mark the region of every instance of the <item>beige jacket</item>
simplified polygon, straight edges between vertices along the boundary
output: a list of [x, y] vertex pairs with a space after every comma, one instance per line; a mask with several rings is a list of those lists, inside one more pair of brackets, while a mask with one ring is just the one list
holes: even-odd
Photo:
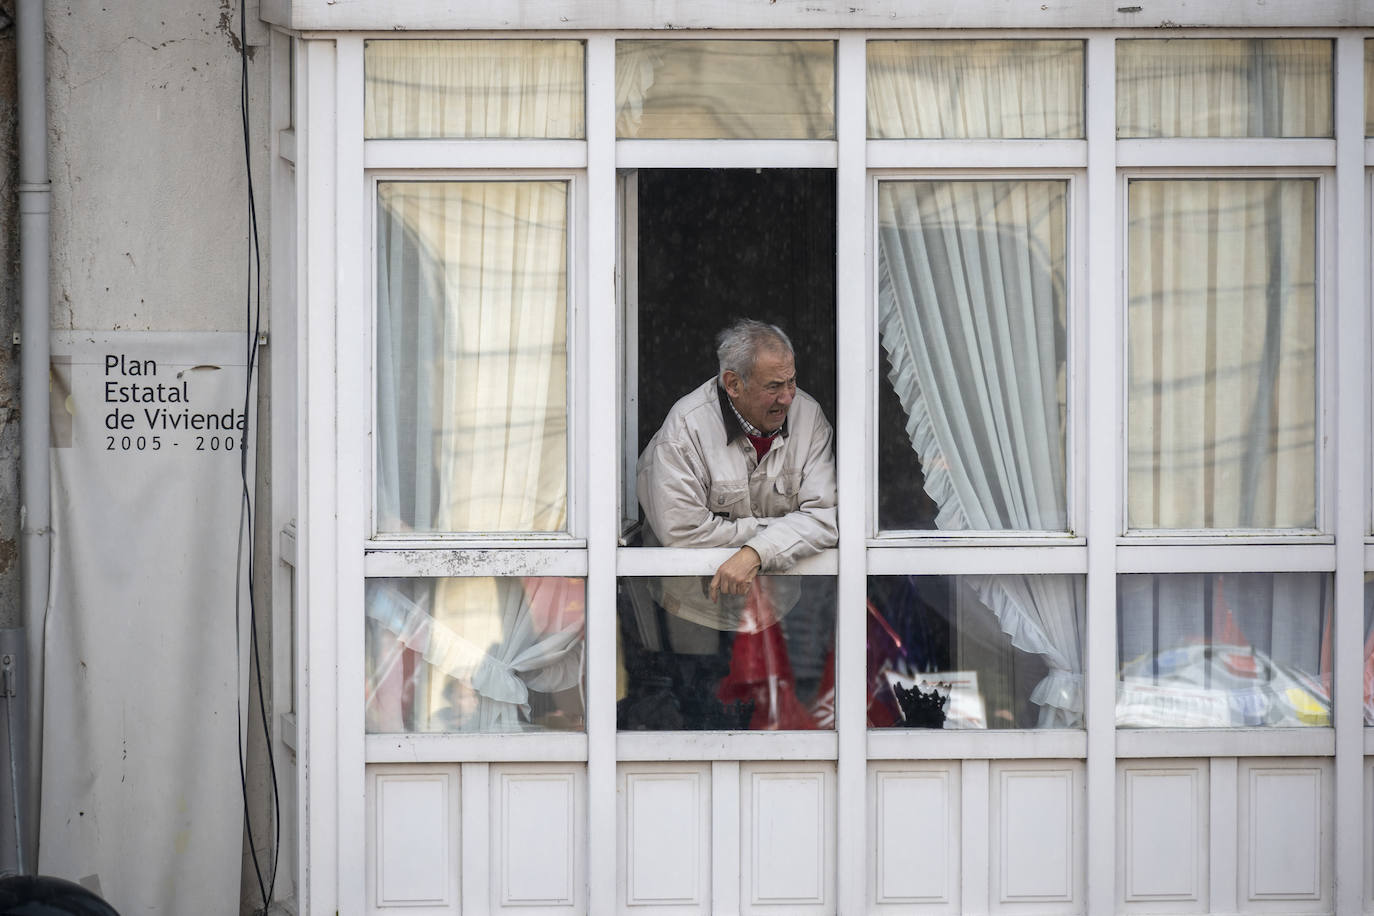
[[[646, 545], [678, 547], [752, 547], [760, 556], [764, 573], [785, 572], [801, 559], [837, 544], [836, 488], [832, 429], [815, 400], [798, 389], [783, 429], [761, 460], [736, 420], [714, 378], [678, 401], [638, 460], [637, 493], [647, 521]], [[683, 613], [691, 619], [700, 614]]]

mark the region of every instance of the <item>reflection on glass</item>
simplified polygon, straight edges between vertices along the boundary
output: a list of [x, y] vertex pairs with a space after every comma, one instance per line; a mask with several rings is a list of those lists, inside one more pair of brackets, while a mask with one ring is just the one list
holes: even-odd
[[711, 576], [625, 578], [619, 581], [618, 596], [620, 670], [618, 680], [617, 724], [620, 730], [789, 730], [834, 729], [834, 665], [835, 587], [833, 577], [759, 576], [748, 596], [722, 596], [714, 603], [706, 592]]
[[1128, 197], [1128, 526], [1135, 529], [1275, 529], [1316, 527], [1316, 181], [1312, 179], [1251, 180], [1142, 180], [1130, 182]]
[[497, 732], [582, 729], [584, 724], [583, 665], [585, 590], [582, 579], [542, 577], [483, 578], [369, 579], [366, 586], [366, 725], [368, 733], [459, 732]]
[[871, 41], [867, 43], [868, 137], [875, 139], [902, 138], [1083, 138], [1083, 42], [1058, 40], [984, 40]]
[[1366, 572], [1365, 577], [1365, 594], [1364, 617], [1366, 637], [1364, 659], [1364, 722], [1366, 726], [1374, 726], [1374, 573]]
[[1085, 626], [1085, 580], [1082, 576], [1007, 575], [999, 576], [870, 576], [867, 615], [868, 727], [970, 729], [1083, 727], [1083, 657]]
[[578, 40], [404, 40], [370, 40], [365, 43], [364, 136], [368, 138], [578, 138], [584, 137], [584, 45]]
[[377, 529], [382, 533], [433, 532], [559, 531], [566, 527], [567, 494], [566, 423], [566, 263], [567, 183], [556, 181], [382, 182], [378, 187], [377, 419]]
[[1062, 181], [892, 181], [879, 184], [879, 332], [887, 363], [886, 382], [880, 399], [879, 522], [882, 529], [1007, 530], [1067, 530], [1065, 470], [1066, 425], [1067, 183]]
[[1116, 720], [1119, 727], [1201, 727], [1326, 726], [1331, 724], [1331, 576], [1323, 573], [1230, 573], [1216, 574], [1122, 575], [1118, 581], [1119, 678]]
[[1225, 39], [1134, 39], [1117, 41], [1117, 136], [1123, 138], [1170, 137], [1332, 137], [1333, 129], [1332, 42], [1327, 39], [1287, 39], [1229, 38]]
[[834, 43], [829, 41], [755, 40], [652, 40], [617, 40], [616, 51], [617, 137], [625, 139], [834, 139]]

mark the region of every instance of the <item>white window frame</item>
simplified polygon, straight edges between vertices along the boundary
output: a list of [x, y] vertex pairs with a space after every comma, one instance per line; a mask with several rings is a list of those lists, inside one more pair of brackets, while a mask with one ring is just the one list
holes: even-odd
[[[1315, 234], [1316, 320], [1314, 466], [1314, 507], [1317, 525], [1310, 529], [1136, 529], [1127, 528], [1127, 487], [1122, 485], [1118, 507], [1121, 544], [1140, 546], [1151, 544], [1170, 545], [1263, 544], [1329, 544], [1335, 542], [1330, 530], [1331, 509], [1330, 500], [1335, 464], [1333, 450], [1324, 446], [1331, 426], [1327, 416], [1335, 394], [1329, 365], [1335, 342], [1333, 331], [1335, 324], [1328, 312], [1328, 296], [1335, 287], [1331, 240], [1334, 232], [1334, 175], [1331, 168], [1294, 155], [1295, 164], [1282, 166], [1224, 162], [1243, 154], [1242, 143], [1228, 142], [1197, 159], [1211, 159], [1214, 165], [1191, 168], [1118, 167], [1120, 213], [1128, 220], [1127, 197], [1129, 184], [1136, 180], [1196, 179], [1205, 180], [1250, 179], [1312, 179], [1317, 180]], [[1129, 408], [1125, 383], [1128, 366], [1128, 330], [1125, 319], [1128, 294], [1123, 275], [1120, 305], [1123, 328], [1119, 344], [1121, 413], [1124, 422]], [[1125, 233], [1118, 239], [1123, 270], [1128, 266]], [[1127, 480], [1126, 449], [1123, 438], [1120, 454], [1120, 475]]]
[[[375, 297], [377, 286], [377, 205], [379, 185], [384, 182], [421, 182], [450, 183], [559, 181], [567, 184], [565, 305], [566, 315], [566, 386], [567, 430], [565, 456], [568, 504], [565, 530], [554, 532], [428, 532], [416, 534], [378, 531], [376, 517], [377, 482], [375, 477], [377, 444], [370, 434], [371, 453], [369, 461], [368, 551], [392, 550], [427, 551], [520, 549], [536, 545], [571, 548], [586, 548], [586, 529], [583, 516], [588, 484], [581, 457], [586, 453], [584, 410], [577, 410], [575, 405], [588, 403], [581, 354], [586, 307], [582, 268], [585, 249], [584, 215], [586, 208], [584, 170], [553, 167], [544, 169], [524, 168], [455, 169], [417, 168], [403, 171], [399, 165], [383, 169], [369, 169], [366, 173], [370, 206], [367, 213], [367, 286], [372, 302], [368, 339], [369, 351], [368, 376], [371, 392], [368, 406], [369, 430], [377, 429], [377, 311]], [[482, 154], [497, 162], [507, 148], [521, 141], [465, 141], [483, 146]], [[419, 145], [430, 141], [364, 141], [365, 162], [370, 144], [403, 142]], [[452, 569], [463, 569], [456, 555], [449, 554]], [[428, 158], [421, 149], [415, 158], [422, 161]]]
[[[1085, 440], [1081, 433], [1085, 399], [1081, 363], [1085, 324], [1083, 301], [1086, 210], [1083, 191], [1086, 176], [1082, 168], [1085, 141], [1046, 141], [1069, 153], [1078, 166], [1055, 169], [1034, 165], [1016, 167], [1003, 164], [1015, 156], [1018, 144], [1039, 141], [989, 140], [985, 141], [956, 141], [955, 157], [968, 152], [974, 159], [997, 164], [978, 169], [869, 169], [871, 223], [868, 229], [872, 289], [878, 289], [877, 200], [882, 182], [927, 181], [1058, 181], [1067, 184], [1066, 345], [1066, 429], [1064, 447], [1067, 527], [1064, 531], [1014, 530], [881, 530], [878, 521], [879, 480], [877, 459], [878, 399], [886, 364], [875, 329], [869, 357], [874, 368], [867, 408], [874, 437], [869, 459], [867, 546], [871, 548], [1001, 546], [1044, 544], [1083, 547]], [[929, 158], [940, 150], [926, 145], [947, 141], [915, 141], [920, 145], [910, 148], [911, 141], [868, 141], [870, 146], [881, 145], [887, 155], [869, 159], [893, 157], [900, 151]], [[876, 330], [877, 298], [870, 305]], [[924, 565], [913, 558], [913, 569]], [[888, 146], [895, 143], [907, 149], [901, 150]], [[1039, 572], [1037, 567], [1020, 571]]]
[[[322, 32], [300, 40], [295, 77], [300, 88], [296, 128], [279, 139], [297, 167], [297, 307], [273, 315], [293, 324], [297, 358], [290, 367], [303, 418], [296, 430], [299, 496], [273, 511], [279, 530], [295, 518], [298, 684], [294, 725], [305, 781], [300, 806], [302, 898], [306, 911], [332, 912], [362, 899], [365, 765], [400, 760], [554, 760], [587, 763], [589, 906], [597, 913], [615, 901], [615, 768], [619, 760], [833, 759], [838, 763], [838, 905], [846, 911], [864, 907], [865, 776], [869, 760], [924, 758], [1087, 758], [1088, 875], [1114, 874], [1115, 760], [1132, 756], [1335, 756], [1336, 907], [1354, 912], [1361, 905], [1362, 835], [1364, 754], [1374, 754], [1374, 733], [1362, 727], [1362, 640], [1335, 642], [1335, 728], [1188, 732], [1115, 730], [1115, 576], [1125, 572], [1300, 570], [1334, 574], [1337, 632], [1362, 632], [1363, 573], [1374, 568], [1374, 486], [1367, 446], [1374, 442], [1370, 389], [1370, 257], [1374, 139], [1364, 138], [1363, 45], [1374, 29], [1285, 28], [1284, 35], [1335, 39], [1335, 140], [1115, 140], [1115, 38], [1158, 37], [1158, 30], [1030, 30], [1015, 37], [1071, 37], [1085, 40], [1085, 141], [868, 141], [863, 105], [866, 38], [951, 37], [948, 31], [920, 29], [809, 31], [798, 13], [779, 31], [594, 32], [607, 24], [570, 23], [576, 31], [491, 31], [490, 37], [580, 37], [587, 48], [586, 141], [363, 141], [362, 136], [362, 41], [395, 32]], [[864, 316], [836, 327], [840, 545], [798, 571], [839, 575], [837, 731], [819, 736], [743, 735], [725, 750], [699, 735], [676, 736], [670, 748], [614, 732], [615, 614], [593, 610], [588, 619], [586, 734], [509, 736], [364, 736], [361, 702], [364, 576], [444, 574], [459, 564], [470, 575], [586, 574], [589, 608], [614, 607], [616, 576], [666, 570], [711, 571], [709, 551], [646, 552], [617, 547], [619, 486], [588, 493], [584, 469], [621, 466], [616, 413], [591, 406], [620, 392], [615, 295], [617, 169], [678, 164], [769, 167], [807, 165], [837, 169], [837, 312]], [[872, 282], [872, 190], [886, 169], [926, 177], [946, 164], [984, 176], [1029, 170], [1072, 173], [1074, 310], [1080, 349], [1070, 348], [1073, 498], [1076, 544], [963, 540], [954, 545], [875, 543], [869, 510], [872, 374], [878, 370]], [[528, 540], [380, 544], [370, 537], [372, 373], [347, 368], [371, 365], [373, 189], [376, 175], [465, 174], [489, 168], [579, 175], [569, 224], [570, 368], [570, 532], [576, 537], [557, 546]], [[1322, 276], [1319, 374], [1325, 447], [1318, 484], [1322, 534], [1297, 538], [1139, 538], [1124, 534], [1124, 482], [1117, 461], [1098, 461], [1091, 431], [1113, 430], [1112, 455], [1123, 452], [1124, 176], [1181, 168], [1212, 170], [1220, 176], [1267, 169], [1322, 174]], [[918, 735], [870, 732], [863, 727], [863, 620], [843, 609], [863, 603], [867, 574], [1059, 571], [1087, 575], [1086, 731]], [[836, 39], [836, 141], [615, 141], [614, 42], [619, 37], [832, 37]], [[303, 0], [303, 28], [345, 28], [366, 4], [335, 7]], [[711, 0], [686, 24], [740, 23], [723, 0]], [[1089, 882], [1087, 912], [1108, 912], [1117, 902], [1110, 882]], [[415, 26], [453, 21], [439, 0], [413, 9]], [[1314, 5], [1295, 2], [1276, 13], [1312, 22]], [[1242, 29], [1196, 29], [1188, 37], [1251, 35]], [[974, 3], [968, 15], [994, 21], [993, 3]], [[1007, 31], [973, 28], [957, 37], [1006, 37]], [[1241, 24], [1284, 26], [1261, 10]]]

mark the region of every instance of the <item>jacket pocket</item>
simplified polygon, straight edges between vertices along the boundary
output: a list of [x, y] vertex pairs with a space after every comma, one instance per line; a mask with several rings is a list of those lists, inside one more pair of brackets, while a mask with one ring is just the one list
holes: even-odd
[[712, 483], [708, 494], [709, 510], [714, 514], [728, 517], [733, 519], [748, 515], [748, 487], [743, 481], [718, 481]]
[[773, 497], [780, 505], [783, 510], [789, 512], [798, 508], [799, 502], [798, 496], [801, 484], [801, 475], [799, 471], [788, 471], [781, 474], [776, 478], [773, 488]]
[[785, 471], [776, 478], [775, 489], [777, 493], [787, 497], [795, 497], [799, 491], [801, 480], [801, 475], [799, 471]]

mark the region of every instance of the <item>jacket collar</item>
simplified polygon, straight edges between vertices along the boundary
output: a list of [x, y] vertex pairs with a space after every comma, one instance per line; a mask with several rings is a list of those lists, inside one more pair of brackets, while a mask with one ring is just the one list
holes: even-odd
[[[716, 387], [727, 442], [732, 442], [738, 438], [746, 436], [746, 432], [736, 415], [736, 411], [722, 385], [717, 380]], [[782, 426], [776, 435], [786, 438], [790, 435], [790, 411]]]

